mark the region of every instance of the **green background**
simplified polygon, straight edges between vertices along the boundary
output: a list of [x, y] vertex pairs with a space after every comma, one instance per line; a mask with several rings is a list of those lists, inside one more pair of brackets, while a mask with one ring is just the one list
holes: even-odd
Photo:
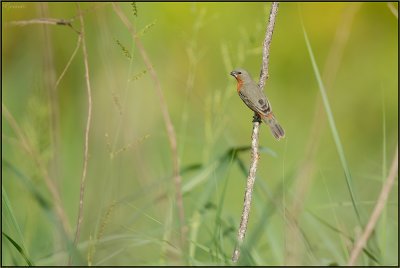
[[[271, 3], [136, 3], [136, 17], [130, 2], [118, 4], [138, 32], [145, 48], [159, 80], [176, 134], [184, 197], [185, 223], [188, 228], [185, 250], [180, 247], [180, 230], [173, 179], [172, 156], [158, 96], [151, 78], [142, 59], [130, 33], [110, 4], [80, 3], [82, 10], [90, 8], [84, 16], [86, 42], [93, 106], [89, 140], [89, 153], [82, 226], [74, 264], [87, 265], [90, 257], [92, 265], [229, 265], [240, 220], [246, 179], [250, 161], [250, 150], [232, 153], [233, 148], [250, 145], [253, 114], [237, 96], [235, 79], [228, 74], [235, 68], [244, 67], [258, 81], [261, 64], [261, 51]], [[265, 90], [277, 119], [286, 131], [286, 138], [277, 142], [263, 123], [261, 127], [260, 146], [264, 148], [259, 163], [252, 210], [240, 265], [346, 265], [353, 245], [366, 225], [389, 171], [398, 139], [398, 21], [386, 3], [284, 3], [280, 4], [270, 51], [269, 74]], [[18, 26], [6, 22], [44, 18], [69, 19], [79, 14], [75, 3], [2, 3], [2, 100], [57, 187], [70, 225], [75, 233], [78, 214], [80, 184], [83, 166], [85, 130], [88, 110], [83, 52], [80, 48], [52, 98], [51, 74], [58, 80], [75, 48], [78, 36], [71, 28], [60, 25], [33, 24]], [[52, 205], [54, 203], [35, 159], [25, 150], [4, 114], [2, 120], [2, 230], [25, 250], [31, 261], [38, 265], [66, 265], [68, 261], [68, 245], [73, 236], [64, 237]], [[398, 265], [398, 183], [396, 179], [385, 207], [367, 247], [368, 254], [362, 253], [357, 263], [361, 265]], [[318, 107], [321, 97], [304, 38], [301, 16], [320, 71], [323, 76], [329, 101], [351, 175], [362, 224], [357, 220], [324, 106]], [[13, 245], [2, 235], [2, 265], [25, 265], [24, 260]], [[334, 42], [336, 34], [343, 43], [342, 57], [334, 53], [340, 44]], [[71, 24], [80, 31], [78, 16]], [[51, 207], [39, 202], [38, 196], [45, 198]], [[327, 59], [332, 52], [337, 68]], [[308, 168], [309, 172], [301, 179], [301, 171]], [[316, 154], [306, 155], [314, 147]], [[314, 123], [315, 112], [321, 116]], [[312, 132], [314, 125], [321, 131]], [[348, 39], [342, 38], [348, 30]], [[132, 56], [129, 60], [124, 49]]]

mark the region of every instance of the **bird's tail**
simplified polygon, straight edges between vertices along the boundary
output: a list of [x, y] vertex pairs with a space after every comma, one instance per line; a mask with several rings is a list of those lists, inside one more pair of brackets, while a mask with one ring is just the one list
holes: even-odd
[[264, 122], [268, 125], [274, 137], [278, 140], [280, 140], [280, 138], [284, 138], [285, 137], [285, 133], [282, 127], [281, 126], [277, 121], [272, 113], [271, 113], [266, 116], [262, 118]]

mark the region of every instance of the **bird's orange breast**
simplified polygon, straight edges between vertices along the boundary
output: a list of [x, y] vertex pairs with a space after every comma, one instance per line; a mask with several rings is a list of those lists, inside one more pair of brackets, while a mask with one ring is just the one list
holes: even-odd
[[235, 77], [238, 83], [237, 88], [237, 89], [238, 94], [243, 84], [243, 82], [240, 78], [236, 76], [237, 77]]

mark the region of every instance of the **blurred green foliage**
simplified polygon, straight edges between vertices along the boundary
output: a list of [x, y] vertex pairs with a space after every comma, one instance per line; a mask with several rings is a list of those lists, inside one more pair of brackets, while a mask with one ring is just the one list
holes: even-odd
[[[85, 266], [89, 257], [92, 265], [206, 265], [229, 264], [240, 219], [246, 177], [251, 154], [241, 146], [250, 146], [252, 114], [236, 94], [236, 81], [228, 73], [235, 68], [244, 67], [258, 80], [261, 63], [261, 49], [271, 3], [138, 3], [118, 3], [138, 32], [159, 79], [177, 137], [188, 236], [187, 251], [180, 251], [180, 231], [172, 173], [172, 156], [158, 97], [151, 78], [130, 33], [109, 3], [80, 3], [84, 16], [90, 80], [92, 86], [93, 114], [89, 140], [89, 157], [82, 226], [76, 257]], [[265, 90], [278, 120], [286, 131], [286, 138], [278, 143], [264, 124], [261, 128], [260, 145], [265, 148], [258, 167], [254, 201], [241, 261], [242, 265], [286, 265], [293, 257], [297, 265], [346, 264], [352, 245], [367, 222], [388, 173], [398, 139], [398, 21], [385, 3], [281, 3], [272, 41], [268, 78]], [[68, 26], [35, 24], [19, 26], [9, 23], [47, 17], [67, 20], [79, 14], [75, 3], [9, 3], [2, 3], [2, 102], [15, 119], [29, 143], [35, 148], [59, 191], [72, 231], [76, 228], [84, 150], [84, 135], [88, 108], [82, 49], [78, 51], [52, 99], [51, 75], [57, 80], [75, 49], [78, 35]], [[6, 190], [17, 224], [9, 221], [9, 215], [2, 214], [2, 231], [23, 249], [27, 256], [22, 257], [10, 241], [2, 236], [2, 265], [24, 265], [27, 257], [37, 265], [67, 265], [70, 241], [60, 234], [60, 224], [52, 218], [58, 216], [39, 200], [51, 200], [51, 195], [34, 160], [24, 149], [9, 122], [2, 116], [2, 187]], [[359, 226], [353, 210], [340, 161], [324, 110], [317, 124], [322, 128], [316, 138], [311, 131], [317, 104], [321, 97], [303, 36], [299, 13], [301, 13], [320, 73], [331, 67], [325, 65], [341, 21], [348, 19], [352, 5], [358, 5], [352, 21], [348, 25], [349, 35], [327, 94], [352, 177], [358, 204], [362, 211], [363, 226]], [[358, 264], [366, 265], [398, 265], [398, 184], [396, 180], [376, 230]], [[306, 186], [296, 183], [312, 140], [316, 140], [316, 154], [310, 160], [312, 168]], [[79, 17], [72, 22], [74, 29], [80, 29]], [[296, 215], [296, 228], [292, 227], [291, 213]], [[95, 244], [100, 229], [103, 233]], [[296, 203], [300, 211], [295, 214]]]

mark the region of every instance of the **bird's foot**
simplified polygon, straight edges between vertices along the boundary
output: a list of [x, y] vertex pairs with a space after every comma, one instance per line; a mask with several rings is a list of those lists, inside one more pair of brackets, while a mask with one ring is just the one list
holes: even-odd
[[254, 112], [253, 121], [251, 122], [256, 122], [261, 123], [261, 118], [259, 114], [255, 113]]

